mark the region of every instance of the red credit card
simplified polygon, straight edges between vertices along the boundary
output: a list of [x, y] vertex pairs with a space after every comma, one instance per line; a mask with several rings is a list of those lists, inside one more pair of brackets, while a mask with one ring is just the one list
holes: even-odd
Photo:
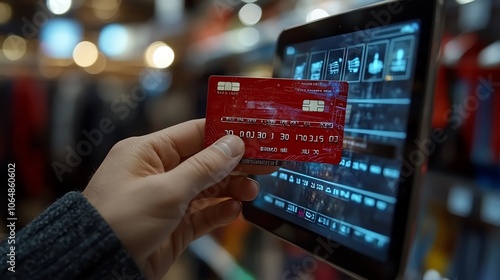
[[348, 88], [348, 83], [335, 81], [300, 80], [267, 78], [258, 78], [223, 76], [211, 76], [209, 80], [207, 110], [204, 146], [209, 146], [225, 135], [231, 134], [241, 137], [245, 143], [246, 149], [245, 154], [241, 162], [246, 164], [269, 165], [281, 165], [282, 161], [316, 162], [334, 164], [339, 164], [342, 157], [342, 152]]

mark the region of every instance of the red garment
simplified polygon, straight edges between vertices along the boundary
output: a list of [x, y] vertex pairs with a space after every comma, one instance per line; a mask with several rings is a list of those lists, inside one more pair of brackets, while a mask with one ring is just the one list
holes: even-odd
[[35, 80], [30, 77], [20, 77], [13, 80], [12, 94], [12, 130], [11, 134], [12, 140], [12, 152], [15, 162], [17, 175], [24, 183], [25, 191], [28, 196], [37, 196], [42, 194], [46, 191], [45, 168], [46, 159], [45, 154], [44, 140], [46, 132], [48, 118], [47, 99], [45, 94]]
[[[447, 75], [447, 70], [444, 65], [440, 64], [438, 70], [436, 74], [436, 81], [434, 93], [433, 107], [432, 128], [440, 128], [444, 129], [447, 125], [447, 119], [442, 116], [451, 108], [449, 93], [450, 91], [449, 85], [449, 81]], [[444, 35], [441, 44], [441, 53], [445, 52], [444, 51], [444, 47], [451, 39], [451, 37], [447, 35]]]
[[447, 71], [445, 67], [441, 65], [438, 70], [435, 90], [434, 101], [434, 105], [432, 123], [432, 128], [440, 128], [444, 129], [447, 125], [447, 119], [442, 116], [451, 108], [449, 94], [449, 82], [446, 77]]
[[492, 140], [491, 142], [493, 146], [492, 150], [494, 154], [494, 161], [500, 166], [500, 67], [489, 70], [484, 70], [490, 73], [487, 74], [491, 76], [492, 84], [494, 92], [492, 94], [491, 100], [493, 103], [494, 108], [492, 118]]
[[[488, 145], [491, 145], [490, 150], [493, 154], [493, 160], [498, 163], [500, 160], [500, 75], [500, 68], [491, 68], [485, 69], [480, 67], [478, 63], [478, 57], [480, 53], [486, 46], [483, 42], [478, 42], [464, 55], [459, 64], [457, 71], [459, 77], [468, 82], [470, 87], [468, 96], [472, 100], [479, 102], [478, 90], [484, 91], [488, 91], [489, 97], [486, 101], [493, 103], [493, 109], [489, 118], [490, 126], [486, 129], [490, 133], [491, 141]], [[470, 111], [470, 116], [465, 119], [464, 125], [462, 131], [468, 145], [469, 153], [474, 145], [481, 145], [474, 142], [474, 133], [477, 133], [477, 126], [476, 117], [478, 110], [482, 110], [481, 105], [478, 109]], [[494, 162], [486, 162], [484, 164], [491, 164]], [[487, 85], [482, 84], [487, 81]]]
[[[484, 43], [477, 41], [461, 58], [457, 66], [457, 74], [460, 79], [467, 82], [468, 86], [468, 97], [478, 102], [475, 96], [477, 87], [479, 83], [478, 79], [481, 74], [477, 61], [479, 53], [484, 49], [485, 45]], [[463, 120], [462, 130], [461, 128], [462, 135], [467, 147], [467, 153], [470, 154], [473, 144], [473, 137], [475, 130], [475, 121], [477, 110], [466, 110], [466, 116]], [[468, 104], [461, 103], [462, 108]]]

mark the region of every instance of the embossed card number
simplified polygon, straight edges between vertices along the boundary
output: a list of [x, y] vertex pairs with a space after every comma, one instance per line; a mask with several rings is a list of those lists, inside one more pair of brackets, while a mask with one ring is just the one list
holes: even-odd
[[322, 163], [337, 164], [341, 161], [348, 90], [347, 82], [328, 81], [238, 77], [226, 76], [212, 76], [209, 80], [205, 138], [205, 146], [209, 146], [224, 135], [237, 135], [245, 141], [246, 149], [242, 163], [265, 165], [278, 165], [283, 161], [318, 162]]

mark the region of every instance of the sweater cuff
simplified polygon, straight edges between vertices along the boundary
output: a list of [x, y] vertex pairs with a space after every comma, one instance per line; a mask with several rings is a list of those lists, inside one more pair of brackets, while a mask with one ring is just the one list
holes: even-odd
[[53, 204], [41, 215], [23, 230], [16, 235], [16, 278], [31, 279], [144, 279], [140, 270], [130, 255], [126, 252], [117, 236], [97, 211], [80, 192], [70, 192]]

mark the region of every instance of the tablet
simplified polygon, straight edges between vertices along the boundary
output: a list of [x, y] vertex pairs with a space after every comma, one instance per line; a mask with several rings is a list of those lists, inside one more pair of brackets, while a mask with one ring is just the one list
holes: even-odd
[[421, 168], [432, 149], [432, 145], [444, 135], [429, 135], [434, 73], [438, 46], [440, 3], [433, 1], [389, 1], [284, 30], [278, 40], [273, 76], [281, 78], [339, 80], [349, 82], [342, 160], [338, 165], [286, 161], [280, 170], [270, 175], [255, 177], [261, 186], [261, 192], [255, 201], [244, 204], [243, 214], [248, 221], [309, 252], [347, 273], [368, 279], [393, 279], [402, 276], [411, 233], [412, 211]]

